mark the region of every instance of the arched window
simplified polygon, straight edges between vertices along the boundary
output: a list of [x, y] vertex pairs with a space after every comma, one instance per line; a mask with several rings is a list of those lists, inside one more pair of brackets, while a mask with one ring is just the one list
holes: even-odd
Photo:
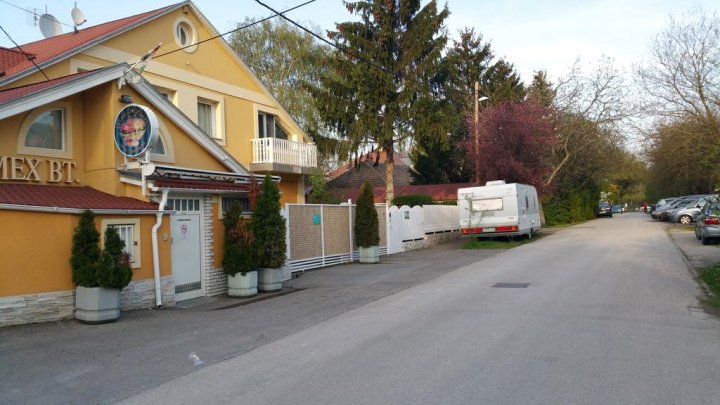
[[28, 114], [20, 128], [17, 145], [18, 153], [59, 158], [72, 158], [71, 109], [71, 102], [54, 102], [37, 109]]
[[64, 150], [64, 110], [59, 108], [46, 111], [36, 118], [30, 126], [25, 137], [25, 147], [59, 150]]

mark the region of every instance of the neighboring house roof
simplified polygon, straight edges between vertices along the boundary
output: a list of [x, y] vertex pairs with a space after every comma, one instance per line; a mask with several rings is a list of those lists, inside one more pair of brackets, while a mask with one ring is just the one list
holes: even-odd
[[[346, 164], [330, 174], [330, 179], [327, 183], [326, 187], [330, 189], [346, 189], [359, 188], [366, 182], [370, 183], [373, 187], [385, 186], [387, 154], [383, 151], [373, 151], [361, 156], [356, 168], [353, 161]], [[410, 185], [412, 178], [410, 173], [411, 167], [409, 158], [405, 155], [399, 152], [395, 151], [393, 155], [394, 159], [394, 182], [395, 188]]]
[[[63, 77], [52, 80], [11, 89], [0, 90], [0, 120], [30, 110], [110, 81], [117, 80], [131, 67], [124, 62], [113, 66]], [[212, 139], [188, 117], [162, 95], [140, 75], [140, 82], [128, 84], [182, 129], [186, 133], [229, 169], [241, 174], [251, 173], [223, 148]]]
[[[41, 68], [51, 65], [67, 58], [104, 41], [175, 10], [189, 2], [183, 2], [155, 10], [78, 30], [77, 32], [72, 32], [21, 45], [20, 48], [4, 48], [0, 53], [0, 72], [5, 73], [0, 78], [0, 86], [16, 80], [37, 71], [36, 65]], [[25, 55], [17, 56], [20, 49], [31, 56], [33, 60], [31, 62]]]
[[[444, 184], [420, 185], [408, 185], [394, 188], [394, 196], [416, 195], [418, 194], [429, 195], [433, 201], [450, 201], [457, 200], [457, 191], [459, 188], [472, 187], [472, 183], [448, 183]], [[357, 198], [359, 194], [359, 189], [353, 188], [335, 189], [330, 191], [335, 197], [345, 201], [349, 199], [353, 202], [357, 202]], [[373, 189], [374, 201], [377, 203], [384, 203], [386, 200], [386, 190], [384, 186], [382, 187], [376, 187]]]
[[20, 184], [0, 184], [0, 208], [13, 208], [9, 206], [60, 208], [83, 210], [88, 209], [96, 210], [129, 211], [140, 211], [157, 212], [158, 204], [141, 201], [130, 197], [120, 197], [100, 191], [88, 186], [79, 187], [67, 186]]

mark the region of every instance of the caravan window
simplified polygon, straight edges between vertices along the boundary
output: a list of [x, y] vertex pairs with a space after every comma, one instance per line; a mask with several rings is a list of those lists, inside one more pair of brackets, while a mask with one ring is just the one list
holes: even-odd
[[479, 212], [488, 211], [499, 211], [503, 210], [503, 198], [494, 198], [494, 199], [472, 200], [472, 207], [474, 211], [481, 211]]

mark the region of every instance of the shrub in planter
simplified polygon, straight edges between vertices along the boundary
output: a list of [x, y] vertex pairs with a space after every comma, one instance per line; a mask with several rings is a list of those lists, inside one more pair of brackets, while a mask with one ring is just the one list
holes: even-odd
[[223, 222], [225, 229], [224, 233], [223, 254], [222, 264], [224, 273], [228, 276], [228, 295], [233, 296], [245, 297], [257, 294], [257, 256], [254, 245], [254, 239], [248, 221], [242, 219], [242, 206], [236, 202], [225, 215]]
[[282, 268], [286, 261], [286, 226], [285, 219], [280, 212], [280, 195], [278, 186], [268, 174], [263, 181], [262, 188], [251, 221], [251, 229], [254, 236], [256, 249], [258, 253], [259, 267], [259, 282], [258, 286], [261, 291], [276, 291], [281, 289], [283, 275]]
[[120, 317], [120, 290], [128, 285], [132, 278], [132, 271], [127, 254], [123, 252], [124, 244], [114, 227], [109, 227], [105, 233], [105, 250], [101, 252], [98, 245], [99, 235], [94, 223], [94, 214], [89, 209], [81, 214], [80, 221], [73, 236], [73, 240], [71, 258], [72, 278], [76, 286], [76, 310], [75, 317], [81, 321], [88, 323], [100, 323], [111, 322]]
[[379, 225], [377, 211], [375, 208], [372, 186], [366, 181], [361, 188], [360, 193], [358, 197], [354, 221], [354, 229], [355, 243], [359, 248], [361, 263], [375, 263], [379, 262], [378, 246], [380, 241], [379, 234]]

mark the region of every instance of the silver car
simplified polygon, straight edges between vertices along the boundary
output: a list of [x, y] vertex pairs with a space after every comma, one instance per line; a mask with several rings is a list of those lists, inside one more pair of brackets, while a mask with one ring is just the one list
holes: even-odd
[[714, 199], [709, 201], [702, 207], [700, 215], [696, 223], [695, 230], [696, 238], [702, 241], [703, 245], [707, 245], [720, 238], [720, 202], [718, 199]]
[[669, 215], [671, 223], [672, 222], [684, 224], [689, 224], [696, 221], [700, 214], [702, 208], [709, 200], [718, 198], [715, 196], [707, 196], [699, 199], [695, 200], [684, 206], [682, 206], [671, 211]]

